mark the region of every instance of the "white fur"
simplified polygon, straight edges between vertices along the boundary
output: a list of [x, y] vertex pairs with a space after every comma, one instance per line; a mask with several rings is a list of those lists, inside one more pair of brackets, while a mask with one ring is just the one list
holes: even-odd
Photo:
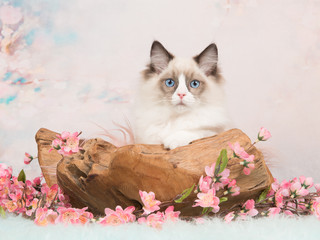
[[[178, 82], [179, 80], [179, 85], [175, 92], [172, 96], [172, 104], [175, 105], [184, 104], [188, 106], [196, 101], [193, 95], [189, 92], [187, 87], [185, 83], [186, 79], [185, 75], [183, 74], [182, 73], [179, 77]], [[185, 96], [181, 99], [179, 95], [180, 94], [185, 94]]]
[[[214, 135], [221, 131], [226, 129], [229, 122], [224, 105], [224, 95], [221, 83], [217, 83], [212, 79], [207, 79], [206, 84], [206, 90], [200, 100], [197, 100], [188, 90], [185, 84], [185, 77], [182, 73], [179, 77], [179, 85], [172, 97], [171, 101], [162, 100], [158, 100], [159, 89], [158, 84], [159, 76], [155, 76], [147, 80], [142, 81], [138, 94], [135, 108], [136, 112], [135, 133], [137, 143], [154, 144], [164, 144], [164, 147], [171, 149], [188, 144], [192, 141], [201, 138]], [[168, 68], [163, 72], [172, 70], [172, 68], [179, 69], [193, 69], [201, 74], [206, 78], [193, 60], [175, 58], [169, 63]], [[186, 95], [182, 100], [183, 104], [179, 104], [181, 100], [177, 93], [185, 93]]]
[[220, 240], [241, 239], [252, 240], [282, 240], [286, 239], [295, 240], [319, 240], [319, 220], [314, 216], [287, 217], [283, 216], [272, 218], [249, 219], [245, 221], [241, 220], [227, 224], [222, 219], [214, 218], [209, 219], [205, 218], [204, 224], [196, 224], [193, 222], [182, 221], [174, 222], [166, 221], [161, 230], [150, 227], [144, 224], [132, 223], [115, 226], [103, 226], [98, 224], [80, 225], [70, 225], [66, 226], [61, 224], [53, 225], [48, 225], [44, 227], [38, 226], [31, 220], [11, 215], [5, 219], [0, 218], [0, 226], [1, 239], [8, 240], [15, 240], [19, 239], [28, 240], [40, 239], [53, 240], [85, 240], [89, 239], [94, 240], [103, 240], [108, 239], [117, 240], [132, 239], [147, 240], [152, 239], [156, 240], [177, 239], [189, 240], [200, 239], [213, 239], [217, 238]]

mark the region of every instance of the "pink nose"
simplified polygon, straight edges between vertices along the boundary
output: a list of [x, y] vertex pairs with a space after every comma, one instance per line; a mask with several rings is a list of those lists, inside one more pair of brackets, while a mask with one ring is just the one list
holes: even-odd
[[183, 99], [184, 95], [185, 96], [187, 95], [183, 93], [178, 93], [177, 95], [181, 98], [179, 99]]

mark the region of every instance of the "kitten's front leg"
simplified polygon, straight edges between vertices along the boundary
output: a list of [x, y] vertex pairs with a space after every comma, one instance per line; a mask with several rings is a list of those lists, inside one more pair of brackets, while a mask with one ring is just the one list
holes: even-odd
[[194, 140], [201, 138], [203, 136], [199, 136], [201, 135], [186, 131], [180, 131], [171, 134], [163, 140], [164, 147], [170, 149], [174, 149], [174, 148], [187, 145]]

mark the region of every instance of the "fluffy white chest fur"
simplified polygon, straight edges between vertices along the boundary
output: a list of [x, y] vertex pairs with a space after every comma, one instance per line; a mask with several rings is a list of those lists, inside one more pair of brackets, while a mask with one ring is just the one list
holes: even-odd
[[217, 67], [217, 47], [213, 44], [209, 45], [201, 54], [191, 59], [183, 59], [175, 57], [171, 54], [158, 42], [154, 42], [151, 49], [151, 62], [147, 69], [143, 72], [143, 78], [137, 96], [135, 110], [136, 110], [135, 129], [136, 143], [155, 144], [164, 144], [164, 147], [171, 149], [188, 144], [192, 141], [201, 138], [214, 135], [226, 129], [229, 122], [224, 105], [224, 95], [222, 87], [222, 79]]

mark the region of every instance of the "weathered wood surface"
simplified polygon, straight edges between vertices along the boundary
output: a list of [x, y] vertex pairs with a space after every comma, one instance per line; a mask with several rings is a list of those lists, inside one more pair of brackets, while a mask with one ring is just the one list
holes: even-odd
[[[142, 204], [139, 195], [139, 190], [154, 192], [158, 200], [163, 201], [172, 200], [185, 189], [197, 183], [201, 175], [205, 175], [204, 168], [216, 161], [221, 149], [226, 148], [228, 152], [228, 156], [232, 156], [232, 152], [228, 147], [228, 142], [239, 142], [246, 150], [250, 147], [251, 141], [243, 132], [237, 129], [233, 129], [212, 137], [197, 140], [188, 145], [171, 150], [164, 149], [162, 145], [149, 145], [139, 144], [123, 146], [118, 148], [102, 139], [90, 139], [84, 142], [80, 152], [69, 157], [63, 157], [54, 150], [49, 153], [52, 141], [55, 137], [56, 133], [46, 129], [40, 129], [36, 135], [36, 140], [38, 144], [38, 155], [40, 165], [47, 183], [51, 185], [57, 183], [70, 198], [73, 207], [82, 207], [87, 206], [95, 214], [103, 214], [106, 207], [114, 208], [118, 205], [124, 207], [133, 205], [140, 209]], [[230, 197], [228, 201], [220, 205], [222, 210], [251, 198], [255, 199], [265, 189], [272, 183], [273, 178], [264, 160], [261, 152], [253, 146], [248, 153], [255, 155], [255, 168], [249, 176], [243, 174], [243, 167], [239, 163], [239, 158], [230, 158], [227, 168], [231, 170], [230, 177], [235, 178], [241, 190], [241, 194], [235, 197]], [[192, 208], [190, 204], [180, 204], [175, 207], [184, 215], [188, 216], [200, 214], [201, 208]], [[194, 199], [196, 195], [192, 194], [190, 200]], [[56, 175], [53, 173], [56, 165]]]

